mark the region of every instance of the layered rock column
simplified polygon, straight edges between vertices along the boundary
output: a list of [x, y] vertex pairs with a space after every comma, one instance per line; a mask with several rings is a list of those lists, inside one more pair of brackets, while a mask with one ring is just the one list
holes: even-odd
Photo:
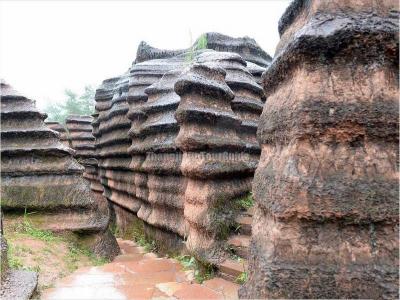
[[66, 118], [66, 125], [71, 145], [71, 146], [75, 151], [74, 157], [86, 168], [82, 176], [90, 182], [90, 187], [95, 194], [99, 204], [103, 206], [105, 210], [108, 210], [106, 199], [102, 196], [103, 192], [103, 189], [100, 184], [98, 169], [98, 161], [95, 148], [95, 138], [93, 134], [93, 128], [92, 124], [94, 120], [92, 116], [71, 115]]
[[82, 176], [83, 168], [72, 156], [73, 150], [62, 145], [59, 140], [59, 134], [45, 125], [44, 120], [48, 116], [35, 109], [35, 102], [19, 94], [8, 84], [1, 82], [1, 137], [2, 141], [1, 154], [1, 182], [2, 208], [5, 214], [9, 212], [23, 213], [25, 210], [37, 212], [31, 218], [34, 223], [42, 228], [57, 231], [71, 231], [83, 236], [97, 254], [110, 257], [114, 256], [119, 249], [114, 238], [108, 234], [107, 230], [109, 215], [100, 209], [94, 196], [90, 191], [89, 184]]
[[56, 131], [60, 133], [60, 139], [61, 143], [67, 147], [71, 147], [71, 145], [70, 141], [66, 127], [58, 122], [54, 121], [46, 121], [45, 124], [51, 129]]
[[128, 107], [127, 99], [128, 91], [128, 72], [121, 76], [112, 89], [109, 94], [109, 107], [100, 112], [97, 122], [99, 123], [97, 133], [96, 148], [98, 149], [99, 163], [99, 171], [101, 182], [104, 187], [104, 194], [112, 203], [116, 204], [136, 213], [140, 206], [140, 202], [136, 201], [135, 196], [134, 178], [132, 173], [129, 169], [131, 158], [127, 151], [131, 143], [128, 133], [130, 126], [130, 122], [127, 117]]
[[128, 95], [129, 111], [127, 115], [131, 122], [131, 128], [129, 131], [129, 136], [131, 139], [131, 145], [128, 150], [131, 157], [130, 169], [134, 174], [134, 179], [135, 197], [142, 203], [138, 209], [138, 217], [142, 219], [147, 219], [151, 212], [151, 206], [148, 200], [147, 172], [143, 168], [143, 164], [146, 158], [146, 149], [140, 146], [144, 133], [140, 133], [141, 127], [147, 116], [143, 109], [148, 99], [148, 95], [145, 93], [145, 89], [157, 81], [167, 72], [178, 67], [182, 63], [182, 59], [174, 59], [159, 59], [142, 62], [143, 63], [133, 64], [130, 70]]
[[195, 64], [175, 83], [175, 92], [182, 98], [176, 113], [176, 118], [180, 127], [179, 133], [176, 139], [176, 143], [183, 152], [181, 167], [182, 174], [188, 178], [185, 193], [184, 214], [189, 226], [189, 233], [186, 245], [188, 249], [198, 256], [211, 262], [218, 259], [220, 247], [219, 242], [226, 237], [232, 217], [232, 211], [233, 199], [240, 197], [250, 189], [251, 181], [248, 176], [252, 171], [241, 157], [245, 149], [245, 143], [241, 141], [238, 133], [241, 125], [241, 120], [234, 113], [231, 108], [231, 101], [235, 98], [225, 81], [226, 72], [220, 68], [203, 64]]
[[[225, 81], [234, 94], [234, 98], [231, 102], [231, 106], [232, 110], [241, 121], [241, 125], [238, 132], [240, 139], [245, 143], [246, 147], [245, 152], [248, 155], [243, 155], [242, 159], [255, 171], [259, 158], [260, 152], [260, 147], [256, 137], [258, 123], [263, 107], [264, 94], [260, 85], [258, 85], [254, 78], [247, 68], [247, 64], [239, 54], [227, 52], [207, 52], [201, 54], [196, 58], [197, 62], [211, 64], [223, 68], [226, 72], [226, 76]], [[253, 177], [253, 173], [248, 175]]]
[[180, 168], [182, 157], [182, 153], [175, 143], [175, 139], [179, 131], [179, 126], [174, 115], [180, 101], [180, 97], [174, 92], [174, 85], [181, 72], [179, 69], [167, 73], [156, 83], [145, 89], [145, 93], [149, 96], [147, 102], [142, 106], [142, 110], [146, 116], [146, 120], [140, 126], [138, 132], [139, 142], [130, 148], [142, 153], [146, 153], [146, 157], [142, 166], [147, 175], [148, 198], [147, 199], [149, 205], [144, 205], [138, 213], [138, 217], [150, 224], [164, 230], [176, 233], [183, 239], [186, 234], [186, 229], [183, 211], [184, 205], [185, 179], [182, 175]]
[[399, 163], [398, 146], [399, 127], [398, 120], [398, 1], [294, 1], [282, 18], [279, 26], [281, 37], [273, 63], [266, 72], [263, 79], [267, 102], [261, 117], [258, 137], [262, 145], [262, 155], [255, 175], [253, 193], [257, 204], [254, 218], [249, 280], [240, 291], [240, 296], [246, 298], [353, 298], [398, 299], [398, 236], [398, 167]]
[[66, 126], [71, 144], [71, 148], [72, 148], [76, 151], [75, 158], [80, 162], [88, 159], [93, 158], [95, 150], [95, 138], [92, 133], [92, 124], [93, 118], [90, 116], [75, 115], [71, 115], [66, 118]]

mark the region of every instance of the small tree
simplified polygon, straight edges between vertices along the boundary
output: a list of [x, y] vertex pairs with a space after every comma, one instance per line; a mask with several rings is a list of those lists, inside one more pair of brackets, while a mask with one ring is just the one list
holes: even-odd
[[64, 92], [67, 99], [61, 103], [51, 103], [46, 106], [45, 111], [48, 115], [48, 121], [56, 121], [61, 123], [65, 123], [66, 116], [73, 114], [82, 115], [91, 115], [94, 111], [94, 106], [95, 102], [94, 99], [95, 91], [94, 87], [88, 85], [84, 87], [84, 93], [79, 96], [71, 90], [67, 88]]

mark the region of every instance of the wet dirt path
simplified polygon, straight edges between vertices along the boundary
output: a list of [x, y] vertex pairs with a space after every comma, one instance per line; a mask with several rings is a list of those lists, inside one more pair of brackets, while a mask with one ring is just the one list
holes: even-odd
[[214, 278], [201, 284], [195, 283], [189, 271], [184, 271], [179, 262], [170, 258], [159, 258], [153, 253], [147, 253], [132, 241], [118, 240], [122, 254], [116, 257], [113, 262], [97, 267], [87, 267], [76, 270], [75, 272], [59, 281], [54, 288], [45, 290], [41, 299], [52, 300], [74, 299], [78, 300], [95, 299], [113, 300], [148, 299], [237, 299], [238, 285], [220, 278]]

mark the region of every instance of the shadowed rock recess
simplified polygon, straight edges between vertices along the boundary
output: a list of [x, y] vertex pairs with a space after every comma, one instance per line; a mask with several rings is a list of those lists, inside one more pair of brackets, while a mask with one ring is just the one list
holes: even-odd
[[69, 231], [75, 232], [78, 238], [97, 254], [108, 257], [114, 257], [118, 252], [118, 246], [115, 239], [108, 230], [109, 217], [108, 210], [103, 210], [104, 203], [98, 203], [95, 194], [91, 193], [88, 182], [82, 176], [83, 168], [73, 157], [74, 151], [61, 144], [58, 133], [45, 125], [44, 120], [47, 116], [36, 109], [35, 102], [19, 94], [9, 85], [1, 81], [1, 138], [2, 142], [1, 153], [1, 194], [2, 208], [6, 216], [12, 213], [23, 214], [25, 209], [29, 212], [36, 211], [30, 217], [33, 223], [41, 228], [59, 232]]
[[279, 29], [281, 37], [274, 60], [262, 77], [267, 100], [260, 121], [258, 138], [262, 146], [262, 153], [253, 184], [253, 192], [256, 203], [249, 266], [249, 280], [240, 290], [240, 298], [349, 298], [398, 299], [398, 213], [398, 135], [398, 1], [339, 1], [295, 0], [281, 18]]

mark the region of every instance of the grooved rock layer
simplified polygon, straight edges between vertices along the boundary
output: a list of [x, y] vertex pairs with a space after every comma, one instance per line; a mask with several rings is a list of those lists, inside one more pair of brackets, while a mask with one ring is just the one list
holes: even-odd
[[94, 157], [95, 148], [94, 141], [95, 143], [95, 138], [92, 133], [92, 124], [93, 118], [90, 116], [75, 115], [71, 115], [66, 118], [66, 127], [69, 134], [69, 138], [71, 142], [71, 146], [75, 151], [75, 158], [80, 162]]
[[70, 141], [66, 127], [58, 122], [54, 121], [46, 121], [45, 124], [51, 129], [60, 133], [60, 139], [61, 143], [67, 147], [71, 147], [71, 145]]
[[150, 46], [146, 42], [142, 41], [139, 45], [135, 62], [139, 63], [150, 60], [172, 58], [182, 54], [201, 49], [198, 49], [199, 39], [206, 41], [205, 48], [221, 52], [230, 52], [239, 54], [244, 60], [251, 62], [263, 68], [267, 67], [271, 61], [271, 57], [259, 46], [255, 40], [246, 36], [246, 37], [235, 38], [215, 32], [205, 33], [194, 42], [193, 46], [187, 49], [173, 50], [158, 49]]
[[[73, 150], [61, 144], [59, 138], [60, 134], [45, 125], [44, 120], [47, 116], [37, 110], [33, 101], [21, 95], [15, 91], [7, 84], [1, 81], [1, 139], [2, 143], [1, 152], [1, 194], [2, 208], [6, 214], [10, 211], [20, 212], [33, 210], [37, 213], [32, 217], [32, 221], [37, 221], [37, 225], [43, 228], [56, 231], [70, 231], [91, 234], [97, 239], [102, 237], [108, 226], [109, 214], [98, 202], [95, 194], [91, 193], [88, 182], [82, 176], [83, 168], [73, 157]], [[109, 239], [110, 245], [114, 242], [114, 249], [118, 249], [115, 239]], [[107, 253], [112, 255], [116, 253]]]
[[[182, 157], [182, 153], [175, 143], [175, 139], [179, 131], [179, 127], [174, 115], [180, 101], [180, 97], [174, 92], [174, 85], [182, 71], [178, 69], [166, 73], [160, 80], [145, 89], [148, 99], [146, 103], [142, 106], [142, 110], [146, 116], [146, 120], [141, 125], [138, 129], [138, 136], [140, 141], [134, 146], [140, 152], [146, 152], [146, 156], [142, 166], [147, 175], [148, 196], [147, 200], [150, 205], [149, 210], [152, 210], [145, 219], [146, 222], [156, 227], [163, 228], [176, 233], [183, 237], [186, 235], [187, 230], [183, 212], [184, 206], [184, 193], [186, 185], [186, 181], [181, 172], [180, 167]], [[141, 209], [138, 214], [140, 218]]]
[[254, 170], [240, 157], [245, 153], [246, 143], [242, 141], [239, 135], [241, 120], [232, 110], [231, 103], [235, 96], [225, 81], [226, 72], [213, 64], [195, 64], [181, 76], [175, 85], [175, 92], [180, 96], [181, 100], [175, 115], [180, 127], [179, 133], [176, 139], [176, 144], [183, 153], [181, 172], [187, 179], [184, 200], [184, 216], [189, 225], [189, 233], [186, 245], [192, 251], [201, 257], [211, 261], [218, 258], [218, 243], [222, 238], [220, 233], [225, 232], [232, 216], [229, 208], [233, 199], [242, 196], [250, 189], [251, 179], [248, 175]]
[[[180, 55], [172, 58], [151, 60], [132, 65], [130, 72], [128, 101], [129, 105], [128, 117], [131, 121], [131, 127], [129, 134], [132, 141], [128, 151], [131, 156], [130, 168], [134, 174], [134, 187], [136, 198], [140, 200], [140, 206], [137, 212], [137, 216], [148, 224], [177, 234], [183, 237], [185, 233], [185, 224], [183, 216], [183, 200], [184, 180], [181, 175], [179, 168], [181, 153], [174, 143], [179, 128], [174, 117], [174, 112], [179, 102], [179, 97], [173, 92], [173, 85], [177, 78], [179, 71], [184, 65], [185, 55]], [[172, 70], [176, 72], [167, 73]]]
[[207, 52], [199, 55], [197, 58], [197, 63], [206, 63], [215, 65], [224, 69], [226, 73], [225, 81], [234, 94], [234, 98], [231, 102], [231, 107], [236, 116], [240, 119], [241, 124], [238, 130], [240, 139], [244, 142], [246, 147], [245, 151], [248, 155], [245, 157], [248, 163], [250, 164], [254, 171], [258, 162], [260, 151], [260, 147], [256, 138], [257, 127], [259, 118], [261, 114], [263, 106], [263, 92], [261, 86], [257, 84], [254, 78], [247, 68], [247, 64], [238, 54], [226, 52]]
[[129, 168], [131, 158], [127, 151], [131, 143], [128, 134], [130, 126], [130, 121], [127, 117], [128, 107], [127, 99], [128, 93], [128, 72], [121, 76], [110, 85], [110, 80], [104, 81], [102, 86], [96, 93], [96, 106], [98, 100], [101, 100], [101, 110], [98, 110], [98, 116], [94, 123], [94, 133], [96, 137], [96, 151], [99, 161], [99, 174], [101, 183], [104, 189], [104, 194], [108, 200], [135, 212], [139, 209], [140, 203], [135, 198], [133, 175]]
[[93, 124], [95, 121], [94, 117], [90, 116], [76, 115], [71, 115], [66, 118], [66, 125], [70, 138], [71, 146], [75, 151], [75, 157], [85, 168], [83, 175], [83, 177], [89, 181], [92, 192], [96, 195], [97, 201], [103, 203], [104, 209], [108, 212], [107, 201], [103, 194], [104, 190], [100, 182], [98, 164], [98, 159], [95, 147], [95, 138], [93, 134]]
[[[93, 123], [93, 131], [96, 138], [96, 152], [99, 157], [100, 178], [106, 197], [113, 203], [117, 217], [130, 211], [144, 222], [146, 232], [166, 248], [181, 249], [185, 238], [189, 235], [192, 250], [209, 261], [217, 261], [223, 253], [223, 242], [234, 220], [233, 200], [249, 192], [260, 152], [260, 148], [256, 139], [256, 130], [265, 97], [262, 88], [258, 83], [265, 68], [245, 60], [254, 60], [267, 66], [269, 59], [253, 40], [247, 38], [235, 39], [214, 33], [209, 36], [210, 45], [222, 51], [231, 49], [244, 55], [245, 59], [236, 53], [220, 52], [208, 49], [175, 50], [169, 51], [152, 48], [143, 42], [139, 47], [137, 57], [129, 70], [126, 100], [130, 110], [119, 100], [121, 80], [125, 89], [125, 79], [114, 79], [106, 80], [96, 93], [96, 116]], [[180, 90], [186, 99], [184, 105], [175, 89], [183, 71], [197, 62], [213, 70], [213, 66], [226, 75], [226, 83], [223, 75], [207, 84], [207, 76], [215, 73], [204, 74], [205, 86], [198, 87], [197, 73], [193, 73], [188, 85], [193, 85], [196, 102], [192, 104], [185, 88]], [[173, 242], [166, 246], [164, 242], [172, 237]]]
[[242, 298], [355, 298], [398, 299], [398, 293], [398, 179], [398, 138], [399, 134], [398, 111], [398, 1], [311, 1], [294, 1], [282, 18], [280, 25], [281, 38], [274, 60], [263, 76], [264, 89], [267, 99], [260, 121], [258, 137], [263, 149], [253, 184], [253, 191], [256, 207], [253, 223], [249, 281], [239, 290]]

